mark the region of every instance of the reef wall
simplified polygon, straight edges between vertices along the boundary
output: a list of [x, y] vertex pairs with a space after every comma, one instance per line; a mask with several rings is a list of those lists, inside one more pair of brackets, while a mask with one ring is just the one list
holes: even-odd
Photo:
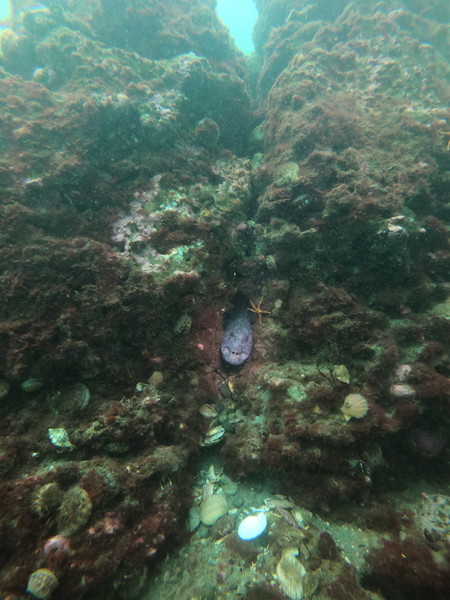
[[[369, 508], [361, 523], [389, 528], [394, 509], [374, 511], [384, 492], [430, 472], [440, 479], [447, 469], [450, 413], [450, 252], [448, 234], [450, 219], [450, 28], [447, 2], [340, 2], [258, 1], [259, 18], [255, 28], [256, 56], [246, 61], [216, 16], [213, 1], [99, 0], [83, 4], [60, 0], [39, 9], [24, 9], [1, 35], [0, 89], [3, 117], [0, 123], [0, 413], [0, 590], [5, 597], [22, 598], [30, 574], [45, 567], [59, 580], [51, 598], [138, 598], [158, 560], [188, 537], [185, 526], [198, 459], [207, 452], [218, 451], [229, 474], [242, 479], [275, 477], [281, 492], [324, 516], [362, 504]], [[221, 361], [219, 349], [224, 317], [237, 297], [252, 301], [254, 345], [252, 355], [241, 368], [228, 367]], [[378, 590], [388, 569], [382, 555], [373, 554], [368, 562], [367, 587]], [[428, 592], [439, 598], [445, 577], [425, 547]], [[352, 414], [340, 409], [349, 393], [363, 398]], [[366, 598], [353, 573], [341, 573], [346, 584]], [[317, 597], [340, 598], [331, 583]], [[406, 580], [397, 584], [402, 594], [420, 584]], [[386, 547], [397, 558], [403, 549]]]

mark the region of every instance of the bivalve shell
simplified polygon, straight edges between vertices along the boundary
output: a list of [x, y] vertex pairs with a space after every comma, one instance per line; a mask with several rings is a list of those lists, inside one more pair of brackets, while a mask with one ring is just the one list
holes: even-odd
[[214, 406], [210, 404], [203, 404], [198, 410], [201, 415], [206, 418], [212, 418], [217, 417], [218, 413]]
[[258, 513], [247, 517], [242, 520], [238, 528], [238, 536], [243, 540], [250, 540], [254, 539], [262, 534], [265, 530], [267, 526], [267, 518], [265, 512], [260, 512]]
[[415, 398], [415, 391], [413, 387], [404, 383], [393, 384], [390, 388], [390, 395], [394, 398], [400, 399], [405, 398]]
[[208, 432], [206, 436], [200, 445], [204, 447], [210, 446], [218, 443], [225, 435], [225, 428], [219, 425], [211, 428]]
[[51, 570], [43, 568], [44, 569], [39, 569], [30, 575], [27, 585], [27, 593], [31, 594], [35, 598], [39, 600], [48, 600], [52, 593], [59, 583], [57, 578]]
[[359, 419], [363, 418], [367, 414], [368, 410], [368, 403], [365, 397], [360, 394], [350, 394], [345, 397], [344, 402], [341, 408], [341, 412], [343, 413], [344, 417], [347, 422], [352, 418]]
[[55, 406], [58, 412], [58, 413], [66, 415], [80, 411], [86, 408], [90, 399], [90, 390], [82, 383], [76, 383], [64, 387], [55, 398]]
[[340, 365], [336, 365], [333, 367], [332, 374], [335, 379], [340, 382], [348, 384], [350, 381], [350, 375], [348, 370], [346, 366], [342, 364]]
[[412, 370], [412, 366], [408, 364], [402, 364], [395, 369], [394, 374], [395, 378], [397, 382], [403, 382], [407, 381], [411, 374]]
[[307, 572], [301, 562], [297, 560], [296, 556], [299, 552], [295, 549], [290, 548], [283, 550], [281, 558], [276, 568], [276, 572], [281, 590], [292, 600], [302, 600], [303, 596], [303, 579]]
[[37, 378], [30, 378], [22, 382], [21, 386], [20, 386], [23, 391], [27, 393], [31, 393], [36, 392], [42, 389], [44, 385], [43, 381]]

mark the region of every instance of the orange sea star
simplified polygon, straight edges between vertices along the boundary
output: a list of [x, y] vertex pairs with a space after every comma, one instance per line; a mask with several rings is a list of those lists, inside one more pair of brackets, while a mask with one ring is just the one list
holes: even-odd
[[263, 314], [270, 314], [271, 312], [272, 311], [261, 309], [261, 305], [263, 301], [263, 297], [262, 296], [257, 304], [254, 304], [250, 299], [250, 305], [251, 305], [248, 309], [248, 310], [257, 314], [258, 315], [259, 323], [260, 325], [262, 322], [262, 318]]

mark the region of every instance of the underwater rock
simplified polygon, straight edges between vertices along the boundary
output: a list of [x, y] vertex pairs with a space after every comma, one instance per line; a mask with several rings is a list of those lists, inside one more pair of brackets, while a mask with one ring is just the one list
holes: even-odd
[[228, 477], [224, 475], [221, 479], [222, 487], [223, 491], [229, 496], [235, 496], [237, 493], [239, 485]]
[[117, 580], [114, 586], [117, 590], [118, 598], [121, 600], [135, 600], [139, 598], [144, 598], [146, 595], [146, 588], [148, 584], [149, 570], [146, 564], [138, 569], [125, 576], [121, 575], [116, 577]]
[[194, 506], [189, 509], [188, 518], [188, 528], [190, 532], [192, 532], [196, 530], [199, 526], [201, 521], [200, 518], [200, 512], [198, 507]]
[[210, 150], [216, 148], [219, 141], [220, 135], [220, 131], [219, 127], [216, 122], [209, 118], [205, 117], [198, 123], [194, 131], [194, 135], [198, 144]]
[[274, 185], [278, 187], [292, 187], [298, 180], [300, 176], [300, 168], [298, 164], [294, 162], [286, 162], [277, 167], [274, 173]]
[[[221, 49], [234, 47], [222, 28], [215, 31], [200, 6], [213, 0], [144, 3], [140, 0], [78, 2], [48, 2], [54, 27], [33, 29], [19, 16], [17, 43], [26, 42], [29, 70], [21, 78], [2, 72], [2, 135], [7, 140], [0, 159], [1, 279], [2, 314], [0, 342], [1, 377], [11, 383], [13, 407], [4, 406], [1, 464], [9, 464], [4, 523], [15, 523], [5, 543], [15, 551], [3, 555], [9, 596], [23, 596], [27, 578], [46, 558], [36, 553], [56, 530], [55, 519], [64, 491], [43, 491], [42, 483], [56, 479], [65, 489], [77, 482], [95, 506], [95, 522], [107, 511], [123, 516], [124, 527], [112, 536], [87, 535], [90, 521], [75, 534], [73, 555], [54, 596], [138, 597], [146, 592], [111, 589], [113, 579], [123, 587], [152, 555], [174, 547], [186, 532], [178, 523], [187, 514], [198, 440], [213, 423], [196, 411], [203, 402], [217, 403], [222, 428], [209, 430], [200, 455], [220, 455], [233, 477], [259, 480], [273, 472], [280, 486], [331, 517], [348, 500], [358, 513], [372, 491], [377, 499], [390, 479], [416, 476], [401, 471], [413, 454], [407, 445], [395, 451], [418, 421], [432, 432], [436, 425], [448, 431], [447, 397], [440, 382], [422, 381], [419, 344], [446, 340], [444, 313], [429, 313], [434, 301], [443, 301], [448, 272], [448, 168], [448, 103], [444, 94], [449, 65], [442, 55], [449, 26], [412, 18], [407, 8], [385, 12], [377, 3], [318, 0], [322, 11], [314, 3], [259, 0], [268, 17], [266, 31], [271, 40], [252, 61], [252, 88], [262, 93], [253, 100], [261, 125], [252, 143], [259, 155], [250, 174], [246, 127], [253, 128], [244, 81], [235, 76]], [[248, 297], [259, 292], [280, 305], [275, 318], [255, 331], [259, 351], [243, 370], [220, 363], [221, 307], [238, 289]], [[34, 373], [56, 387], [95, 376], [95, 411], [72, 413], [72, 402], [52, 424], [67, 426], [78, 451], [59, 453], [46, 440], [50, 407], [20, 391], [20, 382]], [[375, 400], [366, 419], [352, 426], [339, 425], [336, 396], [347, 384], [326, 375], [302, 373], [301, 361], [348, 365], [355, 387]], [[385, 402], [394, 366], [409, 359], [414, 365], [415, 402]], [[383, 444], [386, 474], [364, 483], [374, 473], [363, 452], [375, 440]], [[172, 328], [182, 312], [194, 314], [192, 338], [175, 338]], [[156, 370], [164, 372], [164, 393], [155, 390], [157, 375], [141, 395], [132, 393], [135, 384]], [[335, 581], [334, 595], [365, 592], [342, 587], [338, 571], [329, 574], [325, 565], [322, 594]], [[267, 558], [266, 591], [251, 597], [280, 596], [270, 580], [281, 544]], [[194, 33], [171, 26], [190, 19], [172, 12], [189, 5], [198, 15]], [[117, 491], [102, 477], [83, 472], [85, 462], [107, 469], [117, 481]], [[215, 397], [218, 381], [230, 371], [235, 375], [235, 391]], [[42, 520], [30, 513], [32, 494], [42, 489]], [[177, 448], [165, 462], [155, 454], [155, 443]], [[266, 385], [257, 371], [277, 364], [280, 370]], [[2, 67], [21, 62], [12, 40]], [[434, 452], [434, 440], [420, 433], [420, 449]], [[447, 358], [438, 366], [442, 378], [449, 376]], [[310, 572], [319, 564], [313, 555], [307, 565]], [[244, 488], [233, 504], [242, 508]], [[78, 25], [71, 15], [74, 10], [84, 18]], [[431, 459], [444, 464], [449, 452]], [[179, 590], [192, 590], [175, 577]], [[297, 166], [282, 174], [288, 160]], [[95, 5], [93, 20], [83, 15]], [[118, 37], [127, 52], [114, 48]], [[435, 213], [442, 223], [426, 222]], [[391, 215], [404, 215], [404, 221], [392, 221]], [[263, 92], [276, 82], [267, 98]]]
[[447, 433], [436, 431], [431, 431], [418, 427], [409, 431], [409, 435], [408, 438], [412, 449], [415, 455], [422, 459], [431, 458], [435, 458], [441, 454], [447, 444], [449, 437]]
[[213, 525], [217, 520], [228, 512], [228, 502], [224, 495], [218, 494], [213, 494], [213, 495], [205, 499], [200, 506], [200, 521], [205, 525]]

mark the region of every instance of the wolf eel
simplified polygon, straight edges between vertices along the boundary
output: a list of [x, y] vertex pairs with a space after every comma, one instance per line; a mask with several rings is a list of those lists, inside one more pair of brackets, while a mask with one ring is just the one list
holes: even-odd
[[233, 311], [225, 321], [225, 325], [221, 341], [221, 351], [223, 359], [228, 363], [232, 365], [237, 365], [241, 364], [247, 360], [252, 350], [252, 329], [248, 313], [246, 308], [238, 308]]

